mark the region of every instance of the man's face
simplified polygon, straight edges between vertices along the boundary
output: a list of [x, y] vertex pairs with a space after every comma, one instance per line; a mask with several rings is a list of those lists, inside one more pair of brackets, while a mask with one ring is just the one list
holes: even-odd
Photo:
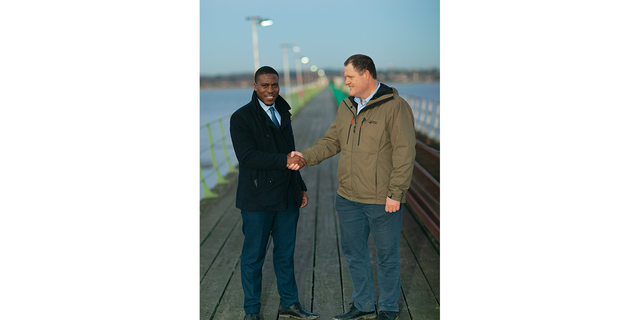
[[279, 83], [278, 85], [279, 77], [275, 74], [263, 74], [258, 76], [257, 83], [254, 83], [254, 90], [256, 91], [258, 99], [267, 105], [272, 105], [275, 101], [279, 94]]
[[348, 95], [361, 98], [367, 98], [364, 95], [370, 79], [371, 78], [368, 71], [365, 70], [361, 76], [356, 69], [354, 69], [352, 64], [348, 64], [344, 69], [345, 79], [345, 84], [350, 87]]

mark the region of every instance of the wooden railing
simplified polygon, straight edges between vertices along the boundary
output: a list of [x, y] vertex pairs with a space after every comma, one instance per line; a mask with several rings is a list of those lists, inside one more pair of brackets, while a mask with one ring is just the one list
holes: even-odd
[[439, 171], [440, 155], [438, 151], [430, 147], [418, 140], [416, 143], [416, 159], [414, 166], [412, 181], [411, 185], [407, 192], [407, 204], [416, 217], [433, 236], [439, 243], [440, 239], [440, 196]]

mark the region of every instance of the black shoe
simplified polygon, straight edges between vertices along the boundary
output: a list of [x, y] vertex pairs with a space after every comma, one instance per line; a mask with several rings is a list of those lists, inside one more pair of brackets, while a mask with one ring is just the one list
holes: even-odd
[[377, 320], [393, 320], [398, 319], [398, 314], [397, 312], [387, 311], [381, 311], [376, 319]]
[[250, 314], [246, 314], [245, 320], [263, 320], [259, 313], [252, 313]]
[[376, 317], [375, 310], [370, 312], [364, 312], [357, 309], [353, 303], [350, 303], [350, 309], [348, 312], [338, 315], [334, 316], [333, 320], [351, 320], [368, 319], [372, 319]]
[[315, 319], [319, 317], [319, 314], [311, 313], [303, 309], [299, 302], [297, 302], [288, 307], [284, 307], [281, 303], [279, 309], [279, 313], [280, 317], [285, 317], [301, 319]]

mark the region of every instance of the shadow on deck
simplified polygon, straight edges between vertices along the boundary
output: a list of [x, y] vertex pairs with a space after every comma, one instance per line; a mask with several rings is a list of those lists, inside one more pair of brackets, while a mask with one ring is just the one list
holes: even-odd
[[[295, 256], [295, 270], [300, 302], [306, 309], [320, 314], [320, 319], [330, 319], [348, 309], [353, 289], [345, 259], [341, 251], [337, 215], [333, 207], [333, 200], [337, 186], [336, 175], [338, 155], [315, 166], [303, 168], [301, 172], [308, 189], [309, 205], [301, 210], [298, 226]], [[200, 320], [221, 319], [244, 319], [243, 296], [240, 278], [240, 257], [243, 239], [240, 210], [235, 207], [235, 193], [237, 185], [237, 173], [228, 177], [230, 184], [216, 187], [221, 198], [203, 201], [201, 206], [200, 237]], [[403, 226], [400, 247], [400, 258], [402, 289], [399, 319], [439, 319], [440, 307], [439, 253], [434, 249], [427, 236], [406, 207], [403, 211]], [[335, 117], [336, 105], [331, 91], [328, 87], [305, 106], [293, 119], [293, 128], [297, 146], [301, 151], [323, 136]], [[265, 320], [278, 319], [279, 296], [277, 290], [272, 258], [273, 247], [270, 242], [263, 269], [262, 298], [262, 314]], [[371, 238], [369, 242], [372, 265], [375, 275], [377, 261]]]

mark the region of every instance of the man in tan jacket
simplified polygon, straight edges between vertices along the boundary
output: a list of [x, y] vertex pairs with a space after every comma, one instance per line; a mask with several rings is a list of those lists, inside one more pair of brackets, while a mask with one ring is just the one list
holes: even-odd
[[[399, 264], [399, 244], [402, 221], [402, 205], [405, 201], [405, 194], [410, 185], [415, 157], [415, 138], [413, 113], [407, 102], [399, 96], [397, 90], [378, 82], [374, 62], [370, 57], [358, 54], [350, 57], [344, 62], [345, 84], [350, 87], [349, 96], [340, 103], [335, 120], [329, 128], [325, 136], [300, 153], [308, 166], [316, 165], [340, 152], [337, 174], [339, 185], [335, 199], [335, 207], [339, 216], [342, 248], [346, 258], [354, 288], [350, 310], [333, 318], [338, 320], [351, 319], [396, 319], [399, 310], [398, 301], [401, 291]], [[378, 260], [379, 316], [375, 315], [375, 290], [367, 241], [370, 233], [373, 238]]]

